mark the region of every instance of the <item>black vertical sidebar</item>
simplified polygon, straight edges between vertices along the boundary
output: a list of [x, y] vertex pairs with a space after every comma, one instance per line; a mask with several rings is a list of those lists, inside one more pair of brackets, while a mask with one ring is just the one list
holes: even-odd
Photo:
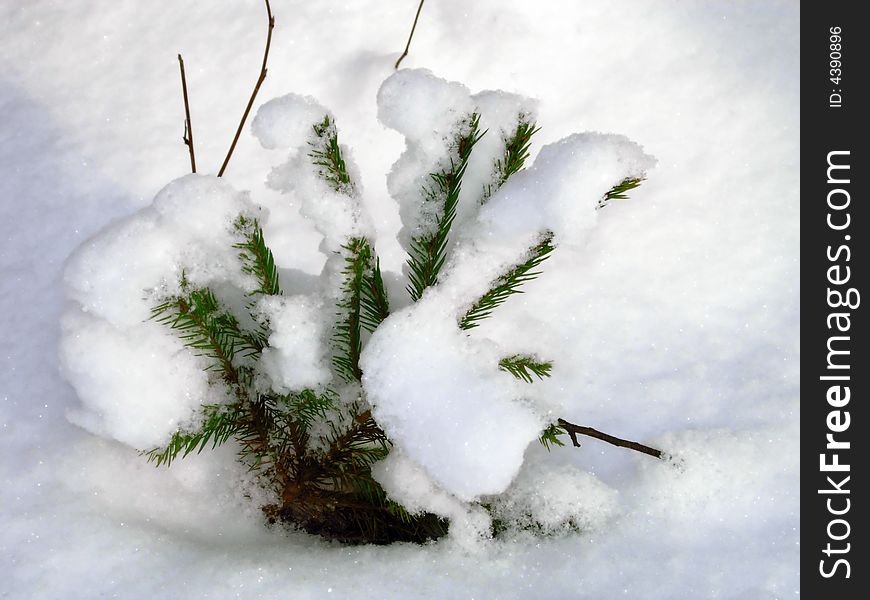
[[868, 74], [867, 45], [870, 25], [858, 15], [864, 3], [841, 1], [803, 2], [801, 20], [801, 394], [801, 582], [805, 597], [840, 599], [867, 597], [868, 571], [867, 495], [857, 491], [868, 487], [867, 460], [870, 432], [867, 408], [870, 374], [868, 317], [870, 292], [865, 285], [870, 264], [867, 252], [870, 223], [866, 137], [870, 135], [864, 114], [870, 107], [863, 80]]

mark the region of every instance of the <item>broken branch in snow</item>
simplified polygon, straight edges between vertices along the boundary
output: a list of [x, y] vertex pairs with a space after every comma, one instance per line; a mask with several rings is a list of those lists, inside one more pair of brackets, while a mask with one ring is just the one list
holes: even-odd
[[275, 21], [273, 17], [269, 0], [265, 0], [268, 19], [268, 28], [266, 44], [260, 73], [229, 149], [227, 154], [217, 176], [221, 177], [225, 171], [245, 124], [247, 118], [260, 88], [267, 75], [267, 63]]
[[560, 418], [557, 422], [559, 426], [567, 432], [570, 437], [572, 442], [575, 447], [580, 447], [581, 445], [577, 439], [577, 434], [581, 434], [604, 441], [613, 445], [630, 449], [662, 459], [663, 455], [662, 451], [636, 442], [619, 438], [599, 431], [593, 428], [570, 423]]
[[394, 69], [398, 69], [400, 64], [404, 58], [408, 55], [409, 49], [414, 33], [423, 5], [425, 0], [421, 0], [418, 6], [409, 37], [405, 48], [402, 54], [399, 58], [395, 64]]
[[194, 149], [192, 127], [189, 105], [184, 65], [182, 56], [179, 52], [178, 59], [180, 68], [185, 114], [185, 128], [183, 138], [183, 142], [188, 148], [191, 165], [191, 172], [196, 173], [195, 153]]

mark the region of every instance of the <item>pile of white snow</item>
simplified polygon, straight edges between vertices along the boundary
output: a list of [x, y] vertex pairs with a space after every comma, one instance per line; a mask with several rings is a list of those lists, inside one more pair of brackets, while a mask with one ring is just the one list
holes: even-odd
[[193, 424], [199, 405], [225, 402], [210, 390], [204, 368], [208, 365], [164, 325], [150, 319], [152, 310], [165, 298], [178, 293], [182, 274], [192, 288], [233, 284], [243, 288], [252, 285], [234, 265], [238, 262], [233, 223], [238, 216], [256, 217], [260, 211], [248, 199], [217, 178], [190, 174], [169, 184], [157, 196], [152, 205], [119, 222], [114, 223], [83, 244], [70, 260], [64, 278], [69, 305], [64, 315], [60, 352], [63, 373], [75, 388], [83, 404], [69, 413], [73, 421], [94, 432], [118, 440], [144, 451], [165, 443], [177, 428]]
[[[261, 63], [266, 22], [261, 2], [111, 2], [95, 10], [91, 2], [34, 0], [0, 5], [0, 199], [0, 340], [4, 349], [0, 388], [0, 595], [12, 597], [381, 597], [785, 598], [799, 593], [799, 126], [799, 9], [792, 1], [749, 3], [592, 0], [572, 3], [443, 0], [424, 5], [410, 51], [395, 79], [428, 96], [396, 122], [377, 120], [401, 104], [401, 93], [375, 101], [405, 41], [417, 2], [272, 3], [276, 18], [268, 71], [257, 102], [288, 92], [308, 93], [308, 115], [267, 102], [251, 125], [266, 147], [245, 131], [222, 182], [215, 179]], [[155, 470], [136, 450], [158, 444], [176, 427], [195, 424], [200, 403], [219, 401], [198, 359], [148, 316], [155, 300], [178, 284], [180, 264], [201, 282], [238, 260], [232, 221], [237, 210], [260, 219], [280, 269], [285, 298], [258, 307], [275, 327], [261, 373], [276, 391], [321, 384], [331, 376], [328, 352], [314, 353], [330, 335], [324, 264], [335, 243], [312, 219], [370, 235], [380, 256], [398, 327], [437, 317], [439, 341], [468, 359], [457, 369], [452, 391], [473, 394], [480, 381], [493, 380], [480, 405], [451, 405], [473, 421], [495, 405], [512, 428], [503, 447], [490, 429], [482, 434], [495, 453], [494, 472], [475, 483], [436, 464], [437, 450], [459, 465], [463, 455], [408, 417], [397, 396], [382, 388], [381, 419], [406, 440], [376, 471], [389, 493], [412, 509], [429, 508], [460, 522], [458, 543], [347, 548], [264, 526], [256, 483], [248, 481], [231, 444]], [[402, 272], [408, 240], [421, 223], [419, 196], [427, 171], [443, 165], [454, 125], [477, 106], [484, 135], [471, 158], [442, 282], [416, 307], [407, 308]], [[355, 164], [353, 204], [306, 206], [301, 189], [319, 179], [282, 176], [328, 105]], [[489, 276], [527, 251], [538, 225], [561, 228], [541, 276], [464, 338], [450, 330]], [[570, 163], [618, 176], [648, 163], [622, 139], [563, 138], [573, 131], [613, 131], [639, 141], [659, 162], [630, 200], [587, 212], [586, 197], [565, 195], [574, 186], [606, 188], [589, 170], [553, 171]], [[520, 438], [556, 416], [667, 449], [681, 460], [659, 461], [593, 440], [549, 451], [533, 440], [519, 457]], [[519, 111], [538, 123], [527, 168], [481, 208], [471, 201], [491, 179], [491, 161]], [[509, 351], [555, 361], [551, 379], [531, 385], [515, 382], [491, 363]], [[504, 486], [504, 492], [482, 498], [501, 522], [554, 532], [548, 536], [515, 535], [481, 543], [489, 523], [463, 497]], [[185, 58], [199, 176], [179, 178], [189, 170], [176, 50]], [[366, 353], [379, 349], [382, 381], [398, 381], [404, 358], [390, 355], [387, 328]], [[241, 273], [218, 291], [229, 300], [253, 283]], [[466, 87], [412, 74], [420, 66]], [[466, 435], [466, 424], [440, 422], [436, 427]], [[422, 392], [413, 402], [432, 408]], [[521, 203], [537, 197], [534, 212]]]

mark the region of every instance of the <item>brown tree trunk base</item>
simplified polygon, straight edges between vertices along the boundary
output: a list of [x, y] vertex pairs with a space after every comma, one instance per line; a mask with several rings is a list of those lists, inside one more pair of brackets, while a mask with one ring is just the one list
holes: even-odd
[[390, 505], [368, 503], [358, 496], [310, 489], [279, 505], [270, 505], [262, 508], [269, 524], [284, 524], [327, 539], [351, 545], [370, 544], [383, 545], [399, 542], [424, 543], [445, 536], [449, 527], [447, 521], [433, 514], [408, 515], [396, 509], [391, 510]]

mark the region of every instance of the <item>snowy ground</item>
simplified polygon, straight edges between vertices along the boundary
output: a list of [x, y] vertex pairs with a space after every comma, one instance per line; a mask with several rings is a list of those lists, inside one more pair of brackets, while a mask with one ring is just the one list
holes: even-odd
[[[585, 247], [556, 254], [547, 267], [562, 277], [542, 277], [487, 325], [486, 335], [553, 349], [557, 366], [550, 387], [572, 421], [658, 445], [682, 457], [681, 469], [590, 440], [581, 450], [530, 448], [529, 464], [571, 465], [594, 474], [616, 494], [609, 523], [585, 535], [492, 543], [472, 554], [445, 544], [344, 549], [300, 534], [270, 533], [236, 487], [229, 449], [183, 461], [169, 470], [156, 470], [127, 446], [90, 435], [67, 422], [66, 414], [80, 403], [58, 373], [57, 351], [63, 263], [75, 247], [109, 222], [145, 205], [164, 184], [187, 171], [176, 53], [185, 55], [200, 169], [217, 170], [259, 67], [265, 26], [260, 0], [232, 2], [9, 2], [0, 7], [0, 232], [3, 238], [0, 324], [4, 363], [0, 386], [0, 596], [14, 598], [168, 597], [599, 598], [784, 598], [798, 594], [799, 264], [798, 143], [798, 3], [794, 2], [468, 2], [441, 0], [426, 3], [406, 67], [422, 67], [472, 88], [516, 91], [541, 100], [537, 149], [574, 131], [595, 130], [627, 134], [660, 160], [632, 201], [607, 208]], [[376, 122], [375, 94], [405, 41], [416, 1], [333, 4], [274, 0], [277, 23], [270, 67], [259, 101], [292, 91], [313, 95], [337, 114], [344, 142], [353, 148], [378, 232], [378, 249], [388, 270], [401, 265], [396, 207], [386, 191], [385, 175], [404, 147], [400, 136]], [[282, 266], [317, 271], [322, 263], [316, 232], [285, 209], [266, 231]], [[226, 178], [268, 207], [282, 199], [264, 186], [266, 172], [284, 156], [261, 148], [246, 131]]]

